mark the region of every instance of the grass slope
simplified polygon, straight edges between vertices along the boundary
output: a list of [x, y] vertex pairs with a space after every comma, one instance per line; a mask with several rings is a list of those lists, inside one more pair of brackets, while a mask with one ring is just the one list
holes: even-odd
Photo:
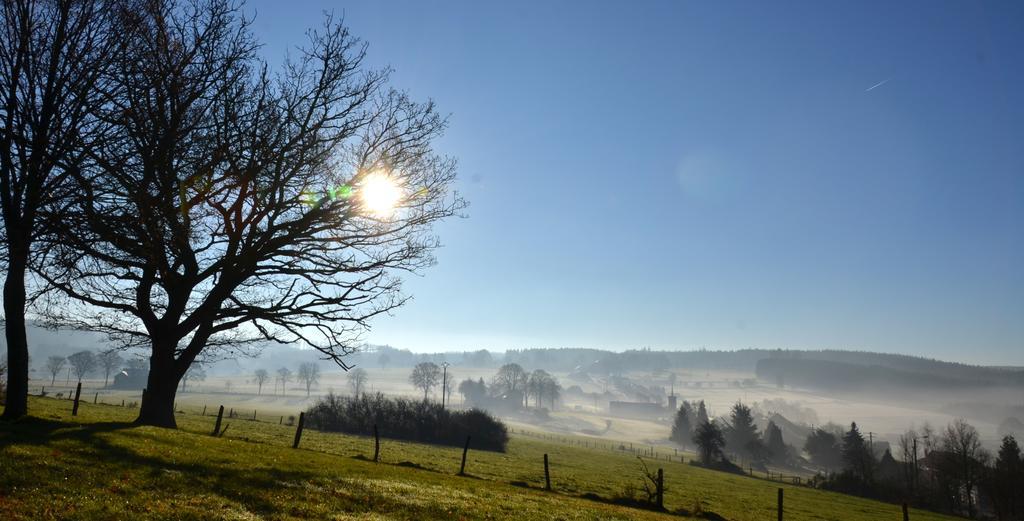
[[[290, 448], [295, 428], [236, 419], [230, 421], [224, 438], [210, 438], [214, 418], [180, 414], [178, 431], [130, 425], [135, 411], [115, 406], [82, 404], [78, 417], [70, 417], [71, 402], [32, 397], [30, 404], [33, 416], [13, 424], [0, 424], [0, 519], [320, 519], [680, 519], [674, 516], [582, 498], [585, 494], [611, 499], [640, 484], [639, 465], [634, 456], [514, 436], [507, 454], [470, 450], [466, 477], [456, 477], [462, 449], [382, 440], [382, 465], [361, 459], [372, 456], [373, 439], [305, 431], [299, 451]], [[676, 462], [650, 461], [650, 468], [665, 468], [667, 510], [705, 511], [735, 521], [774, 519], [777, 483], [708, 471]], [[799, 487], [786, 486], [786, 520], [900, 520], [897, 506]], [[543, 492], [542, 454], [549, 453], [554, 493]], [[912, 520], [953, 519], [914, 510]]]

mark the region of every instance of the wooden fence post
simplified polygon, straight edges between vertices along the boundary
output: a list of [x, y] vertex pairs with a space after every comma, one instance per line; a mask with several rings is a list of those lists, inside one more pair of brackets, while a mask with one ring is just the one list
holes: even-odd
[[94, 404], [97, 404], [98, 402], [98, 392], [96, 392], [94, 396]]
[[304, 425], [304, 412], [300, 412], [299, 420], [293, 444], [293, 448], [298, 448], [300, 441]]
[[219, 408], [218, 414], [216, 420], [214, 429], [212, 435], [216, 437], [220, 434], [220, 430], [224, 409], [223, 404]]
[[206, 413], [207, 406], [205, 403], [204, 406], [202, 414], [204, 417]]
[[374, 424], [373, 429], [375, 441], [375, 445], [373, 461], [375, 462], [379, 462], [380, 445], [380, 441], [378, 428], [376, 424]]
[[545, 481], [545, 486], [546, 490], [551, 491], [551, 484], [549, 470], [549, 461], [548, 454], [545, 453], [543, 456], [544, 467]]
[[459, 475], [465, 475], [464, 469], [465, 471], [466, 458], [471, 438], [471, 436], [467, 436], [467, 437], [463, 452]]
[[81, 382], [79, 381], [76, 388], [76, 392], [74, 398], [74, 403], [73, 407], [72, 416], [77, 416], [79, 406], [79, 402], [81, 391]]
[[902, 507], [903, 521], [909, 521], [909, 514], [908, 505], [905, 501], [902, 505]]
[[657, 507], [662, 510], [663, 506], [664, 486], [664, 478], [663, 469], [659, 467], [657, 477], [657, 487], [656, 491], [657, 493], [656, 497]]
[[254, 409], [253, 421], [256, 421], [257, 417], [257, 411]]
[[779, 488], [777, 495], [777, 511], [778, 521], [783, 521], [783, 497], [784, 493], [782, 488]]

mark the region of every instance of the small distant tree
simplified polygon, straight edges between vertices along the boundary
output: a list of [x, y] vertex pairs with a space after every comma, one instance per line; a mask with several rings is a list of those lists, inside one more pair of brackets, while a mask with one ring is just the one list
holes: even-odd
[[693, 442], [697, 446], [702, 463], [706, 466], [710, 465], [721, 458], [722, 450], [725, 445], [725, 439], [721, 430], [714, 422], [706, 421], [697, 427], [693, 437]]
[[379, 355], [377, 359], [378, 365], [383, 369], [387, 367], [391, 360], [389, 355], [386, 353], [382, 353], [384, 354]]
[[463, 380], [458, 386], [458, 390], [465, 401], [471, 404], [476, 405], [480, 404], [487, 395], [487, 388], [482, 377], [477, 381], [470, 379]]
[[552, 377], [543, 383], [542, 390], [543, 395], [548, 399], [550, 405], [550, 409], [554, 410], [556, 401], [560, 398], [562, 387], [556, 378]]
[[101, 351], [97, 358], [98, 362], [104, 372], [104, 386], [108, 385], [109, 381], [109, 376], [115, 371], [124, 363], [124, 359], [114, 350]]
[[320, 375], [320, 367], [316, 364], [311, 362], [307, 362], [300, 365], [297, 374], [297, 378], [299, 381], [304, 383], [308, 398], [310, 395], [312, 386], [316, 385], [319, 381]]
[[698, 426], [710, 422], [709, 418], [704, 400], [699, 400], [697, 407], [697, 414], [696, 412]]
[[368, 381], [368, 375], [367, 371], [361, 368], [357, 368], [348, 373], [348, 382], [351, 389], [352, 389], [353, 395], [356, 398], [363, 394]]
[[254, 372], [255, 381], [258, 386], [258, 395], [261, 395], [262, 386], [269, 380], [270, 376], [268, 371], [264, 369], [259, 369]]
[[681, 405], [675, 416], [670, 436], [670, 440], [683, 447], [687, 447], [691, 444], [694, 432], [693, 431], [694, 414], [693, 405], [689, 402], [684, 400]]
[[182, 377], [182, 392], [184, 392], [190, 382], [198, 382], [205, 381], [207, 376], [202, 366], [198, 364], [193, 364]]
[[415, 388], [423, 390], [424, 394], [424, 401], [426, 401], [429, 391], [438, 384], [441, 377], [441, 371], [439, 367], [432, 362], [421, 362], [415, 366], [409, 377], [409, 381]]
[[282, 367], [277, 370], [278, 378], [281, 382], [282, 388], [282, 395], [286, 395], [286, 387], [287, 383], [291, 380], [292, 376], [292, 371], [286, 367]]
[[79, 382], [86, 376], [94, 371], [97, 365], [97, 360], [95, 354], [91, 351], [84, 350], [75, 353], [69, 356], [68, 360], [72, 367], [73, 371]]
[[804, 449], [810, 457], [810, 460], [815, 464], [828, 469], [837, 469], [841, 467], [843, 462], [842, 452], [842, 448], [838, 437], [833, 433], [821, 428], [815, 428], [808, 436], [804, 445]]
[[536, 407], [541, 407], [542, 402], [554, 378], [544, 370], [536, 369], [528, 376], [525, 390], [528, 396], [534, 396]]
[[126, 365], [129, 370], [133, 372], [140, 372], [148, 370], [148, 361], [142, 358], [136, 357], [128, 360]]
[[528, 381], [528, 373], [519, 364], [511, 363], [500, 367], [493, 380], [492, 387], [498, 388], [501, 392], [524, 391]]

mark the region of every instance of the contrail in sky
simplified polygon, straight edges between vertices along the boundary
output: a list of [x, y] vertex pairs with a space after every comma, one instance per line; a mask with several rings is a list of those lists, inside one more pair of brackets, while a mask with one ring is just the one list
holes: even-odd
[[892, 78], [888, 78], [866, 89], [865, 92], [869, 92], [887, 83]]

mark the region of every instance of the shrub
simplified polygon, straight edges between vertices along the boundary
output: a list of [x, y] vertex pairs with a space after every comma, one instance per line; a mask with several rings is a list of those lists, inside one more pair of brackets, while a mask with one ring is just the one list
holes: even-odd
[[472, 436], [471, 446], [478, 449], [504, 452], [509, 438], [506, 426], [485, 411], [474, 409], [466, 411], [453, 411], [442, 408], [440, 404], [399, 398], [386, 398], [381, 394], [369, 395], [365, 394], [357, 398], [336, 396], [332, 393], [321, 399], [306, 411], [306, 421], [308, 426], [317, 430], [365, 435], [371, 435], [376, 424], [382, 437], [454, 446], [462, 446], [467, 435]]

